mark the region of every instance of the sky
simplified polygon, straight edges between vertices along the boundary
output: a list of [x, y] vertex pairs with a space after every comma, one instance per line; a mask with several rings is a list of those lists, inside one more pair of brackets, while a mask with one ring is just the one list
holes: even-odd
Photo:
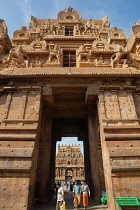
[[111, 25], [111, 28], [115, 26], [119, 29], [124, 30], [126, 34], [126, 38], [130, 36], [131, 27], [140, 19], [140, 0], [50, 0], [0, 0], [0, 18], [4, 20], [8, 27], [8, 33], [10, 38], [14, 37], [13, 36], [13, 32], [21, 28], [22, 25], [28, 27], [30, 20], [31, 14], [39, 19], [53, 19], [57, 18], [58, 12], [63, 11], [70, 5], [75, 10], [81, 13], [83, 19], [100, 19], [106, 16], [109, 16], [109, 21]]

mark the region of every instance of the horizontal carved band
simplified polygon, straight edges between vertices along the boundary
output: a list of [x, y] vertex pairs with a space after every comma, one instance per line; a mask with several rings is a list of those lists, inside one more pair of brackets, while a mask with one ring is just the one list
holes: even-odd
[[35, 140], [36, 136], [36, 134], [0, 134], [0, 140], [13, 140], [11, 141], [18, 140], [22, 140], [20, 141], [24, 140], [28, 140], [27, 141], [31, 140], [31, 141]]
[[105, 134], [105, 140], [140, 140], [140, 134]]
[[125, 157], [123, 156], [127, 157], [131, 157], [135, 156], [139, 157], [140, 155], [140, 148], [134, 147], [131, 148], [127, 147], [128, 148], [124, 147], [126, 148], [122, 147], [117, 147], [119, 148], [110, 148], [108, 149], [109, 153], [109, 156], [112, 157]]

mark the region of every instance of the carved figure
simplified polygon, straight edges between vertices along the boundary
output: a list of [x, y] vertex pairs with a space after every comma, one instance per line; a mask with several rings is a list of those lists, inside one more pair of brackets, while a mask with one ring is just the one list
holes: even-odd
[[79, 55], [79, 62], [83, 62], [82, 61], [86, 62], [90, 62], [91, 60], [91, 50], [87, 47], [85, 45], [81, 45], [81, 46], [77, 52], [77, 55]]
[[4, 20], [0, 19], [0, 37], [2, 38], [6, 36], [7, 34], [7, 27], [5, 23], [4, 24]]
[[39, 60], [38, 55], [35, 60], [34, 59], [31, 65], [31, 67], [42, 67], [42, 62]]
[[76, 35], [80, 35], [80, 28], [78, 24], [74, 27], [74, 34]]
[[121, 46], [120, 45], [118, 52], [114, 53], [111, 57], [111, 67], [113, 67], [114, 69], [116, 63], [117, 64], [122, 64], [123, 65], [127, 63], [127, 59], [123, 59], [122, 57], [124, 57], [122, 56], [129, 53], [125, 51], [126, 52], [123, 51]]
[[52, 48], [50, 48], [50, 52], [48, 62], [52, 62], [52, 61], [56, 62], [60, 62], [60, 51], [59, 53], [57, 44], [53, 46], [53, 50]]
[[29, 27], [31, 28], [36, 26], [37, 24], [37, 18], [33, 16], [31, 16], [31, 19]]
[[108, 17], [107, 16], [103, 18], [102, 19], [102, 26], [104, 27], [108, 27], [109, 28], [110, 27], [110, 23], [108, 21]]
[[88, 20], [85, 25], [85, 32], [83, 33], [87, 34], [85, 33], [90, 33], [91, 32], [92, 24], [92, 19], [88, 19]]
[[17, 67], [28, 67], [29, 62], [29, 58], [28, 56], [23, 50], [21, 45], [19, 45], [17, 50], [16, 52], [12, 49], [10, 52], [8, 57], [6, 58], [8, 59], [4, 59], [3, 62], [4, 67], [8, 67], [9, 65], [7, 64], [11, 63], [12, 66]]
[[102, 57], [104, 56], [100, 55], [99, 58], [98, 57], [95, 61], [96, 66], [101, 66], [99, 65], [104, 66], [105, 64], [105, 66], [109, 64], [107, 60]]

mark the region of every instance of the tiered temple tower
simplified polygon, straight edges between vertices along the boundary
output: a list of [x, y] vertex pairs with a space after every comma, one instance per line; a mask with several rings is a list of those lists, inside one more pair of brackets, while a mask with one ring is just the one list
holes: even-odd
[[104, 17], [100, 20], [94, 19], [82, 19], [81, 14], [69, 6], [63, 11], [59, 12], [56, 19], [39, 19], [32, 16], [29, 28], [22, 26], [20, 30], [15, 31], [12, 39], [9, 39], [6, 25], [4, 20], [0, 19], [0, 184], [1, 188], [0, 195], [0, 209], [27, 210], [33, 209], [34, 195], [42, 202], [46, 202], [50, 197], [54, 185], [55, 177], [55, 164], [56, 142], [61, 140], [62, 137], [78, 137], [78, 141], [83, 141], [84, 146], [85, 178], [92, 188], [93, 194], [93, 199], [99, 201], [102, 189], [106, 191], [108, 196], [108, 206], [110, 210], [115, 210], [115, 202], [114, 197], [123, 197], [127, 196], [140, 198], [140, 82], [140, 21], [136, 22], [132, 28], [130, 37], [126, 39], [124, 31], [116, 27], [110, 28], [108, 17]]
[[55, 174], [55, 181], [58, 182], [70, 182], [70, 181], [74, 182], [77, 180], [81, 180], [81, 181], [85, 179], [84, 165], [84, 161], [83, 156], [80, 150], [80, 145], [71, 146], [69, 145], [62, 146], [58, 145], [58, 153], [56, 157]]

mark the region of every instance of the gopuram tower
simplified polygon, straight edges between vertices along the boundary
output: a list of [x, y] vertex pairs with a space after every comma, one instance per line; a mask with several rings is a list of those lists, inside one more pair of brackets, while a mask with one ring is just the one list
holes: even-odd
[[64, 182], [62, 183], [70, 182], [74, 182], [77, 180], [81, 180], [79, 181], [85, 180], [84, 162], [83, 156], [80, 149], [80, 145], [71, 145], [73, 146], [67, 145], [61, 145], [63, 146], [58, 145], [58, 152], [56, 156], [55, 171], [55, 182]]
[[50, 198], [55, 179], [55, 164], [56, 142], [61, 140], [62, 137], [77, 137], [79, 141], [83, 141], [84, 146], [85, 178], [91, 186], [94, 200], [99, 201], [102, 189], [106, 191], [108, 198], [108, 206], [111, 210], [115, 210], [115, 197], [137, 197], [140, 199], [140, 157], [140, 20], [133, 26], [130, 37], [126, 38], [124, 32], [116, 27], [111, 28], [107, 17], [100, 19], [82, 19], [81, 14], [69, 6], [65, 10], [58, 13], [57, 19], [38, 19], [32, 16], [29, 28], [22, 26], [20, 30], [15, 31], [12, 39], [9, 39], [6, 25], [2, 19], [0, 19], [0, 209], [27, 210], [33, 209], [33, 202], [35, 195], [41, 202], [45, 202]]

